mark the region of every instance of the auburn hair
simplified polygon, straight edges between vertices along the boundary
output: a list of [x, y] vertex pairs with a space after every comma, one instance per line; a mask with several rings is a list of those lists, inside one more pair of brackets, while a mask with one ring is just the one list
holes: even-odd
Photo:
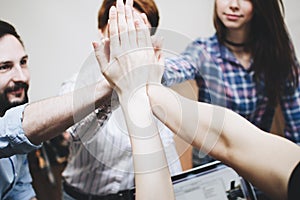
[[[134, 0], [134, 2], [133, 7], [142, 13], [145, 13], [152, 27], [151, 32], [152, 36], [154, 34], [159, 23], [159, 12], [157, 7], [154, 1], [152, 0]], [[115, 6], [116, 4], [116, 0], [104, 0], [98, 12], [98, 28], [102, 30], [103, 31], [106, 26], [108, 22], [109, 16], [109, 10], [111, 6]], [[124, 0], [124, 4], [125, 2], [127, 0]]]

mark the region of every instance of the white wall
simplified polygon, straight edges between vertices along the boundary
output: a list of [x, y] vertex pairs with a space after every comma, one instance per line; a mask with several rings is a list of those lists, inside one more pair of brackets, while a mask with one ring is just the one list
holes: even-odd
[[[0, 18], [8, 21], [14, 24], [23, 39], [30, 59], [29, 59], [31, 74], [30, 99], [35, 100], [51, 96], [56, 95], [63, 80], [67, 79], [70, 75], [79, 70], [84, 61], [92, 51], [91, 41], [97, 40], [97, 12], [101, 4], [102, 0], [61, 0], [57, 1], [41, 0], [1, 0], [0, 13]], [[178, 47], [177, 51], [183, 48], [190, 41], [198, 36], [206, 36], [210, 35], [214, 32], [212, 22], [213, 0], [187, 0], [183, 1], [165, 0], [155, 0], [160, 10], [160, 28], [165, 29], [172, 30], [176, 42]], [[300, 51], [300, 12], [295, 8], [299, 8], [300, 1], [296, 0], [285, 0], [287, 24], [299, 53]]]
[[298, 0], [284, 0], [285, 10], [285, 17], [288, 28], [288, 30], [289, 30], [294, 44], [296, 49], [296, 53], [299, 61], [300, 59], [300, 11], [299, 13], [300, 1]]

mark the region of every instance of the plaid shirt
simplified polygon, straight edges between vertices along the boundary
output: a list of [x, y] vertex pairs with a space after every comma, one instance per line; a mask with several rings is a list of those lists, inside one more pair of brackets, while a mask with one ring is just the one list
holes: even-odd
[[[255, 81], [254, 77], [255, 73], [251, 66], [246, 70], [228, 48], [219, 43], [216, 35], [209, 38], [199, 38], [190, 44], [180, 56], [166, 59], [165, 64], [165, 72], [163, 78], [163, 83], [168, 86], [188, 80], [192, 79], [196, 80], [199, 90], [199, 101], [206, 102], [226, 107], [236, 112], [261, 129], [268, 131], [270, 130], [275, 109], [267, 104], [268, 100], [266, 96], [264, 81]], [[285, 136], [292, 141], [300, 143], [300, 88], [298, 87], [295, 92], [287, 84], [284, 91], [284, 95], [281, 96], [280, 103], [285, 121]]]

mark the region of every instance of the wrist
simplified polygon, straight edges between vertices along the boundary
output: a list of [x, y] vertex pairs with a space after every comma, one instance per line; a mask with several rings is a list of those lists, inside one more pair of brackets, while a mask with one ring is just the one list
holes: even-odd
[[136, 87], [131, 89], [121, 90], [117, 91], [118, 96], [120, 100], [120, 102], [126, 103], [126, 104], [130, 101], [143, 101], [147, 99], [148, 99], [147, 94], [147, 89], [146, 85], [144, 85], [142, 86]]
[[137, 128], [142, 128], [142, 129], [149, 126], [152, 122], [152, 113], [149, 100], [146, 91], [146, 87], [141, 87], [137, 89], [127, 93], [122, 93], [119, 95], [119, 99], [120, 103], [125, 115], [129, 115], [127, 117], [128, 123], [134, 124], [133, 125]]
[[147, 91], [146, 89], [147, 95], [151, 104], [154, 103], [155, 105], [155, 102], [158, 97], [159, 96], [163, 95], [166, 91], [164, 91], [168, 88], [166, 88], [161, 84], [157, 83], [153, 83], [151, 84], [147, 84]]
[[109, 84], [105, 79], [102, 80], [96, 83], [94, 91], [95, 97], [94, 95], [96, 107], [98, 107], [102, 105], [111, 99], [112, 94], [113, 90]]

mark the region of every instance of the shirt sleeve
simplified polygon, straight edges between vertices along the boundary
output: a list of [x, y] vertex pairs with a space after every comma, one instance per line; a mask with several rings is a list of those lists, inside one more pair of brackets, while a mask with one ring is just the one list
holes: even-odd
[[[298, 79], [299, 82], [298, 87], [294, 90], [292, 86], [288, 83], [284, 91], [285, 93], [281, 99], [281, 106], [285, 121], [285, 128], [284, 132], [286, 138], [298, 144], [299, 146], [300, 142], [300, 75]], [[298, 71], [300, 72], [299, 64], [296, 60], [296, 62], [298, 66]]]
[[187, 80], [195, 79], [195, 78], [197, 71], [205, 59], [205, 57], [203, 49], [204, 47], [199, 40], [195, 40], [195, 41], [188, 45], [184, 52], [182, 52], [179, 56], [167, 58], [165, 60], [165, 69], [163, 77], [162, 82], [164, 85], [169, 86], [183, 82]]
[[[67, 129], [67, 132], [69, 132], [74, 140], [89, 140], [94, 134], [104, 123], [108, 118], [110, 116], [111, 110], [110, 102], [104, 104], [98, 108], [95, 108], [95, 110], [83, 119]], [[59, 95], [63, 95], [64, 94], [75, 90], [75, 88], [80, 87], [77, 85], [86, 85], [86, 83], [82, 83], [80, 80], [87, 76], [84, 72], [81, 76], [77, 73], [76, 73], [69, 79], [63, 82], [59, 91]]]
[[22, 105], [8, 110], [2, 118], [0, 118], [0, 158], [7, 157], [8, 157], [15, 154], [24, 154], [28, 153], [33, 150], [41, 147], [41, 145], [35, 145], [30, 142], [26, 136], [23, 129], [22, 124], [23, 112], [26, 105]]

